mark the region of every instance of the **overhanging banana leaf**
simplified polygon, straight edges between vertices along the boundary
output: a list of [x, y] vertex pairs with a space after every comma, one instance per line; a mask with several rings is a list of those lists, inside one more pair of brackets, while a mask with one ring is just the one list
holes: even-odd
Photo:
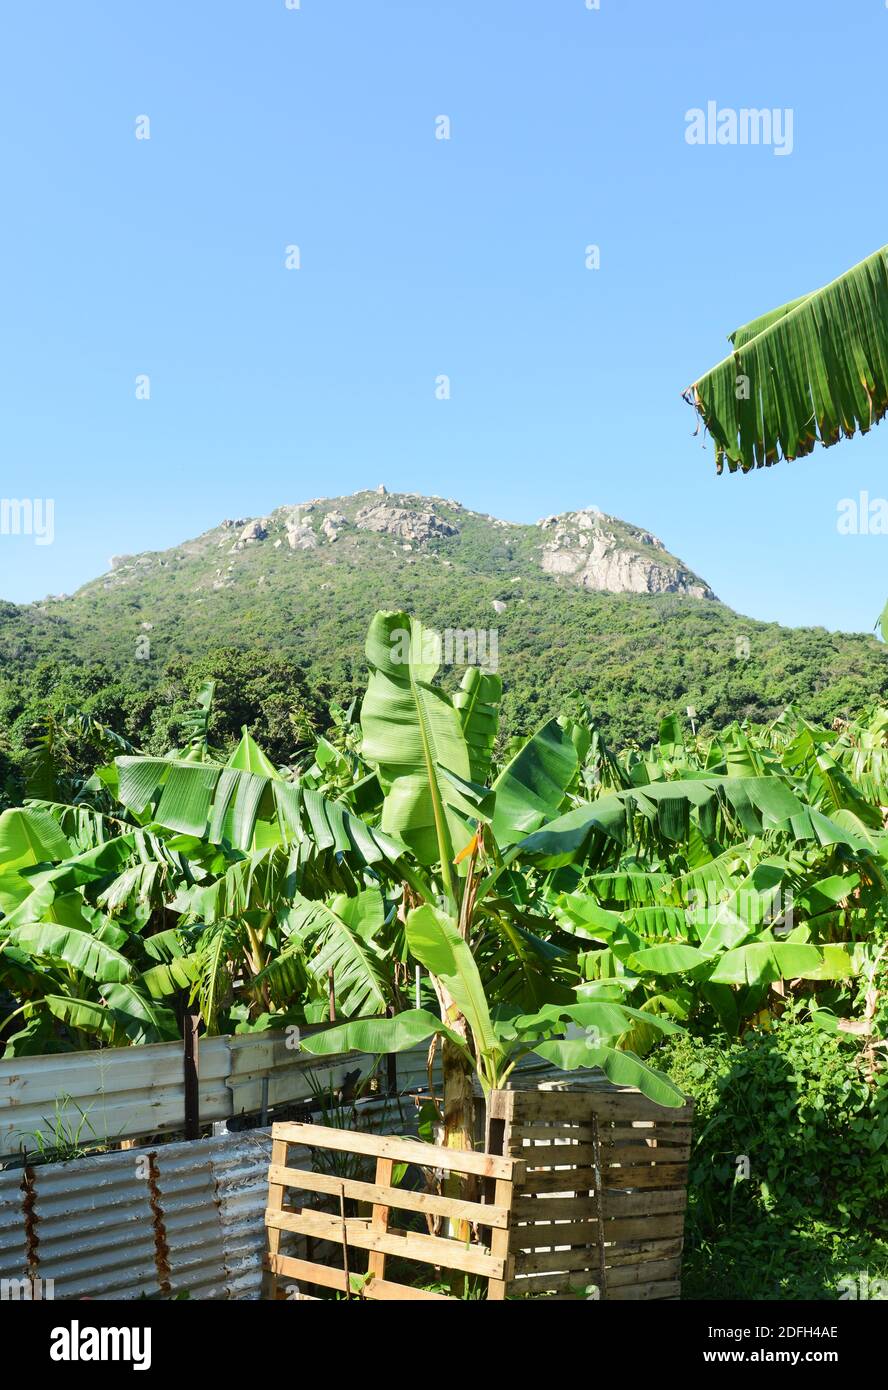
[[755, 320], [730, 336], [735, 350], [688, 389], [684, 396], [697, 409], [714, 440], [717, 470], [744, 471], [808, 455], [819, 442], [827, 448], [856, 433], [866, 433], [888, 411], [888, 247], [884, 247], [820, 290], [791, 302]]

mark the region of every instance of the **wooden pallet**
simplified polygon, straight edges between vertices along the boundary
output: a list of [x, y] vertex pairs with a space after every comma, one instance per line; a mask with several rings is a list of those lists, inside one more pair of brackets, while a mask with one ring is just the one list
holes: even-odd
[[679, 1298], [681, 1257], [691, 1139], [692, 1101], [679, 1109], [665, 1109], [647, 1100], [637, 1090], [595, 1081], [566, 1090], [502, 1091], [489, 1097], [487, 1150], [525, 1161], [525, 1174], [513, 1197], [510, 1248], [515, 1267], [509, 1292], [611, 1300]]
[[[273, 1125], [268, 1207], [264, 1216], [268, 1234], [266, 1295], [272, 1299], [313, 1297], [302, 1292], [303, 1284], [335, 1290], [347, 1296], [378, 1300], [449, 1300], [452, 1295], [426, 1290], [385, 1276], [389, 1256], [408, 1261], [413, 1279], [427, 1272], [427, 1282], [445, 1282], [433, 1270], [455, 1271], [487, 1279], [489, 1299], [503, 1299], [512, 1271], [509, 1241], [514, 1185], [523, 1175], [523, 1163], [510, 1157], [452, 1150], [415, 1141], [308, 1124], [280, 1123]], [[406, 1164], [416, 1169], [471, 1175], [492, 1190], [492, 1201], [472, 1201], [443, 1196], [411, 1187], [409, 1169], [404, 1185], [393, 1185], [393, 1167]], [[289, 1145], [312, 1149], [316, 1154], [362, 1156], [376, 1165], [372, 1181], [288, 1166]], [[489, 1244], [399, 1228], [391, 1224], [392, 1210], [441, 1218], [459, 1231], [459, 1223], [471, 1223], [487, 1232]], [[283, 1235], [311, 1241], [304, 1254], [281, 1253]], [[357, 1201], [371, 1207], [367, 1217], [345, 1214]], [[324, 1246], [327, 1262], [310, 1258], [315, 1242]], [[317, 1209], [325, 1201], [332, 1210]], [[286, 1206], [285, 1196], [295, 1199]]]

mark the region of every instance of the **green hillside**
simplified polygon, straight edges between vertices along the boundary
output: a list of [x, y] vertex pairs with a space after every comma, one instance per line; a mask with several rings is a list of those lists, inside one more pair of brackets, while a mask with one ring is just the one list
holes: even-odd
[[0, 603], [0, 722], [12, 760], [31, 723], [44, 711], [73, 703], [89, 709], [147, 748], [163, 738], [206, 674], [219, 676], [219, 735], [228, 737], [240, 717], [261, 728], [278, 759], [288, 758], [298, 742], [301, 718], [323, 722], [329, 698], [346, 699], [363, 684], [363, 637], [370, 617], [378, 608], [406, 608], [437, 628], [482, 635], [489, 659], [492, 642], [505, 686], [504, 716], [507, 732], [524, 732], [581, 694], [613, 742], [629, 740], [674, 707], [695, 706], [703, 725], [720, 726], [737, 716], [765, 721], [789, 703], [818, 720], [831, 720], [888, 695], [885, 648], [873, 638], [754, 622], [731, 611], [649, 532], [589, 510], [535, 525], [516, 525], [468, 511], [454, 501], [375, 492], [284, 507], [257, 521], [229, 521], [169, 551], [116, 558], [111, 571], [69, 596], [24, 606]]

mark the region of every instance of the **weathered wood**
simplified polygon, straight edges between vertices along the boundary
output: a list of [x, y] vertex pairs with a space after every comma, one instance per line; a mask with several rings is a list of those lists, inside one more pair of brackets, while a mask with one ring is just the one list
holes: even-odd
[[597, 1248], [577, 1248], [552, 1251], [534, 1251], [515, 1254], [515, 1273], [534, 1273], [548, 1271], [570, 1271], [587, 1270], [593, 1272], [594, 1278], [586, 1282], [597, 1282], [598, 1260]]
[[608, 1167], [602, 1174], [602, 1183], [604, 1188], [665, 1188], [686, 1185], [688, 1177], [688, 1165], [657, 1164], [649, 1167]]
[[[510, 1216], [507, 1209], [481, 1203], [444, 1197], [433, 1194], [350, 1179], [343, 1179], [327, 1174], [272, 1165], [269, 1171], [270, 1179], [292, 1188], [337, 1196], [343, 1187], [346, 1197], [350, 1199], [459, 1220], [466, 1220], [498, 1228], [506, 1228]], [[390, 1159], [378, 1161], [391, 1163]]]
[[631, 1088], [614, 1087], [603, 1079], [600, 1084], [569, 1090], [506, 1093], [491, 1097], [491, 1113], [499, 1117], [503, 1152], [523, 1158], [526, 1170], [513, 1196], [511, 1244], [515, 1262], [515, 1288], [523, 1293], [542, 1293], [561, 1298], [589, 1297], [583, 1290], [594, 1285], [604, 1299], [674, 1297], [679, 1283], [693, 1104], [667, 1111]]
[[679, 1278], [671, 1281], [664, 1281], [641, 1285], [630, 1285], [618, 1287], [609, 1292], [608, 1296], [610, 1301], [643, 1300], [658, 1300], [674, 1298], [679, 1298], [681, 1287]]
[[452, 1149], [389, 1136], [377, 1136], [354, 1130], [346, 1130], [329, 1127], [285, 1122], [273, 1125], [272, 1136], [290, 1143], [336, 1151], [391, 1158], [396, 1161], [485, 1177], [517, 1180], [519, 1171], [513, 1158]]
[[598, 1236], [598, 1223], [595, 1219], [572, 1222], [563, 1222], [513, 1226], [511, 1236], [512, 1249], [516, 1251], [523, 1249], [545, 1249], [551, 1247], [594, 1244], [597, 1248]]
[[[504, 1271], [502, 1279], [490, 1278], [488, 1282], [488, 1301], [501, 1301], [505, 1299], [508, 1280], [512, 1275], [514, 1267], [510, 1255], [510, 1233], [507, 1226], [491, 1230], [491, 1255], [504, 1261]], [[510, 1209], [513, 1195], [513, 1184], [501, 1178], [495, 1183], [494, 1204], [508, 1211]]]
[[693, 1112], [692, 1103], [667, 1110], [632, 1089], [618, 1090], [607, 1092], [590, 1091], [564, 1092], [514, 1092], [510, 1118], [516, 1123], [524, 1125], [534, 1122], [574, 1123], [588, 1123], [593, 1115], [602, 1120], [616, 1120], [625, 1124], [640, 1120], [651, 1120], [663, 1122], [666, 1114], [672, 1122], [689, 1123]]
[[[582, 1283], [582, 1273], [578, 1281], [570, 1272], [561, 1271], [516, 1275], [512, 1287], [512, 1291], [519, 1294], [540, 1293], [566, 1293], [573, 1290], [574, 1282]], [[596, 1282], [590, 1279], [589, 1283]]]
[[[571, 1144], [527, 1144], [519, 1150], [528, 1170], [566, 1166], [584, 1167], [594, 1164], [596, 1157], [594, 1142]], [[621, 1151], [614, 1150], [615, 1155]], [[657, 1152], [650, 1149], [651, 1154]]]
[[[344, 1292], [346, 1288], [344, 1270], [292, 1257], [278, 1255], [268, 1259], [276, 1277], [283, 1277]], [[360, 1296], [375, 1300], [414, 1300], [453, 1301], [450, 1296], [374, 1278], [367, 1281]]]
[[607, 1269], [655, 1260], [668, 1259], [680, 1256], [682, 1250], [683, 1242], [681, 1238], [673, 1239], [626, 1241], [608, 1248], [606, 1252]]
[[[375, 1185], [384, 1192], [390, 1191], [394, 1164], [391, 1158], [378, 1157], [376, 1166]], [[386, 1232], [389, 1225], [390, 1204], [384, 1198], [372, 1205], [371, 1228], [381, 1232]], [[386, 1256], [383, 1250], [375, 1250], [370, 1253], [368, 1260], [368, 1272], [375, 1278], [384, 1279]]]
[[605, 1242], [617, 1242], [627, 1240], [677, 1236], [682, 1235], [684, 1220], [683, 1213], [633, 1218], [620, 1218], [604, 1221], [601, 1234]]
[[548, 1223], [560, 1220], [596, 1220], [596, 1213], [587, 1196], [551, 1196], [545, 1195], [538, 1197], [527, 1195], [523, 1189], [513, 1200], [512, 1211], [513, 1222], [527, 1222]]
[[586, 1143], [594, 1141], [594, 1125], [590, 1122], [576, 1125], [563, 1124], [515, 1125], [510, 1126], [509, 1135], [512, 1140], [549, 1141], [554, 1143], [572, 1141]]
[[687, 1205], [687, 1190], [679, 1188], [660, 1191], [624, 1192], [607, 1189], [602, 1194], [602, 1207], [604, 1217], [627, 1216], [643, 1216], [658, 1213], [668, 1213], [683, 1212]]
[[[500, 1279], [504, 1279], [507, 1261], [503, 1256], [494, 1257], [486, 1251], [450, 1239], [394, 1229], [384, 1232], [371, 1229], [369, 1221], [354, 1217], [346, 1222], [349, 1249], [373, 1250], [469, 1273]], [[296, 1211], [266, 1211], [266, 1223], [269, 1227], [317, 1238], [340, 1244], [342, 1236], [342, 1223], [339, 1218], [307, 1209]]]
[[[591, 1167], [566, 1168], [538, 1169], [528, 1173], [521, 1184], [521, 1192], [526, 1193], [549, 1193], [566, 1194], [594, 1191], [597, 1181], [595, 1169]], [[608, 1171], [620, 1172], [624, 1170], [615, 1169]]]
[[606, 1143], [652, 1139], [659, 1145], [689, 1144], [692, 1138], [691, 1126], [684, 1124], [669, 1124], [649, 1121], [639, 1123], [635, 1125], [617, 1124], [609, 1126], [602, 1126], [602, 1138]]
[[[280, 1140], [272, 1140], [272, 1163], [269, 1174], [268, 1209], [275, 1212], [281, 1211], [283, 1205], [284, 1187], [272, 1174], [272, 1169], [286, 1162], [287, 1154], [287, 1144]], [[278, 1288], [273, 1269], [268, 1269], [265, 1282], [265, 1296], [274, 1302], [278, 1297]], [[280, 1241], [280, 1229], [271, 1229], [268, 1233], [268, 1251], [271, 1257], [278, 1256]]]
[[609, 1268], [606, 1275], [609, 1294], [614, 1288], [657, 1282], [664, 1280], [670, 1281], [678, 1279], [680, 1275], [680, 1258], [653, 1260], [619, 1267]]
[[640, 1165], [688, 1162], [689, 1157], [689, 1146], [674, 1146], [668, 1149], [651, 1146], [633, 1145], [602, 1145], [602, 1162], [608, 1166], [618, 1164], [625, 1167], [634, 1164]]

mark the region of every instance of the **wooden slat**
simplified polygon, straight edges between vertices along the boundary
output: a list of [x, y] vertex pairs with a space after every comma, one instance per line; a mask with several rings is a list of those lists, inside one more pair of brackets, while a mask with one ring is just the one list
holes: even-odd
[[645, 1123], [641, 1122], [636, 1125], [602, 1125], [602, 1142], [608, 1144], [612, 1142], [639, 1141], [650, 1138], [656, 1140], [657, 1144], [689, 1144], [692, 1138], [691, 1126], [684, 1124]]
[[675, 1146], [662, 1148], [644, 1145], [602, 1145], [602, 1163], [607, 1167], [617, 1164], [625, 1167], [634, 1164], [644, 1166], [649, 1164], [680, 1163], [688, 1162], [689, 1156], [689, 1146]]
[[603, 1213], [605, 1217], [626, 1216], [641, 1216], [662, 1213], [684, 1212], [687, 1205], [687, 1190], [679, 1188], [660, 1191], [626, 1192], [607, 1190], [602, 1193]]
[[683, 1242], [680, 1238], [670, 1239], [623, 1242], [609, 1248], [605, 1251], [607, 1269], [642, 1263], [653, 1260], [668, 1259], [679, 1256], [682, 1251]]
[[634, 1218], [621, 1218], [605, 1221], [602, 1231], [602, 1236], [605, 1242], [618, 1242], [626, 1240], [663, 1238], [682, 1235], [684, 1223], [684, 1214], [680, 1213]]
[[[598, 1265], [598, 1254], [596, 1249], [584, 1248], [551, 1251], [538, 1251], [518, 1253], [515, 1257], [515, 1273], [534, 1273], [548, 1271], [564, 1271], [593, 1270], [597, 1273]], [[597, 1282], [597, 1278], [588, 1280], [587, 1282]]]
[[681, 1287], [679, 1278], [672, 1281], [664, 1281], [641, 1285], [629, 1285], [616, 1288], [608, 1294], [608, 1301], [679, 1299]]
[[593, 1114], [601, 1120], [616, 1120], [625, 1124], [644, 1119], [662, 1121], [665, 1115], [674, 1122], [689, 1123], [693, 1107], [689, 1105], [667, 1110], [633, 1090], [624, 1091], [614, 1090], [606, 1092], [583, 1091], [573, 1092], [514, 1092], [511, 1118], [516, 1123], [524, 1125], [531, 1123], [590, 1123]]
[[[521, 1183], [521, 1193], [549, 1193], [568, 1194], [594, 1190], [596, 1183], [596, 1175], [593, 1167], [579, 1168], [543, 1169], [529, 1172]], [[625, 1170], [615, 1169], [607, 1171], [619, 1174]]]
[[595, 1219], [595, 1210], [586, 1196], [553, 1196], [543, 1195], [539, 1198], [523, 1194], [523, 1188], [521, 1193], [514, 1198], [512, 1208], [513, 1221], [546, 1222], [561, 1220]]
[[389, 1136], [376, 1136], [358, 1131], [290, 1122], [273, 1124], [271, 1137], [285, 1142], [343, 1152], [365, 1154], [428, 1167], [492, 1178], [517, 1179], [519, 1171], [513, 1158], [452, 1149]]
[[[376, 1164], [375, 1185], [384, 1193], [390, 1192], [393, 1173], [393, 1159], [379, 1157]], [[384, 1198], [373, 1205], [370, 1225], [371, 1229], [382, 1232], [388, 1231], [390, 1206]], [[370, 1253], [368, 1260], [368, 1272], [380, 1280], [384, 1279], [386, 1256], [382, 1250], [375, 1250]]]
[[[345, 1274], [343, 1270], [292, 1257], [279, 1255], [268, 1259], [276, 1275], [344, 1292], [346, 1288]], [[450, 1296], [375, 1278], [367, 1281], [362, 1296], [378, 1301], [391, 1300], [455, 1301]]]
[[657, 1164], [649, 1167], [608, 1167], [602, 1174], [602, 1188], [666, 1188], [686, 1185], [688, 1177], [688, 1165]]
[[595, 1136], [593, 1122], [573, 1125], [563, 1124], [556, 1125], [532, 1124], [510, 1126], [509, 1135], [513, 1141], [518, 1140], [564, 1142], [571, 1140], [587, 1143], [593, 1141]]
[[[269, 1177], [268, 1210], [280, 1211], [283, 1204], [284, 1187], [273, 1176], [270, 1168]], [[272, 1167], [277, 1163], [286, 1162], [287, 1152], [287, 1145], [280, 1140], [272, 1141]], [[279, 1291], [273, 1270], [269, 1268], [266, 1283], [266, 1297], [273, 1301], [277, 1300]], [[268, 1249], [271, 1256], [276, 1256], [279, 1250], [280, 1236], [279, 1230], [273, 1229], [268, 1231]]]
[[[513, 1291], [521, 1294], [550, 1292], [557, 1293], [565, 1293], [571, 1290], [575, 1278], [568, 1272], [561, 1271], [521, 1275], [516, 1277], [512, 1286]], [[588, 1283], [595, 1283], [595, 1279], [590, 1279]]]
[[[488, 1283], [488, 1301], [505, 1301], [508, 1278], [512, 1277], [513, 1267], [510, 1256], [510, 1234], [507, 1228], [493, 1229], [491, 1236], [491, 1254], [495, 1257], [503, 1260], [504, 1270], [502, 1279], [489, 1278]], [[508, 1211], [511, 1206], [513, 1194], [513, 1184], [500, 1178], [496, 1183], [494, 1197], [495, 1205], [504, 1208]]]
[[671, 1281], [680, 1278], [681, 1258], [673, 1258], [656, 1261], [648, 1261], [607, 1270], [606, 1275], [608, 1294], [615, 1288], [661, 1281], [662, 1280]]
[[[352, 1248], [379, 1251], [405, 1258], [498, 1279], [505, 1278], [507, 1259], [450, 1239], [397, 1230], [383, 1232], [372, 1230], [368, 1221], [353, 1219], [346, 1222], [348, 1246]], [[343, 1224], [339, 1218], [303, 1208], [302, 1212], [266, 1211], [266, 1223], [271, 1227], [341, 1244]]]
[[584, 1221], [535, 1224], [513, 1226], [511, 1236], [511, 1244], [513, 1251], [563, 1246], [597, 1244], [598, 1238], [598, 1223], [595, 1219]]
[[497, 1228], [505, 1228], [508, 1224], [508, 1211], [504, 1208], [427, 1193], [338, 1177], [312, 1171], [272, 1165], [270, 1178], [292, 1188], [338, 1196], [343, 1188], [346, 1198], [371, 1203], [383, 1203], [396, 1208], [442, 1216], [450, 1219], [471, 1221]]

